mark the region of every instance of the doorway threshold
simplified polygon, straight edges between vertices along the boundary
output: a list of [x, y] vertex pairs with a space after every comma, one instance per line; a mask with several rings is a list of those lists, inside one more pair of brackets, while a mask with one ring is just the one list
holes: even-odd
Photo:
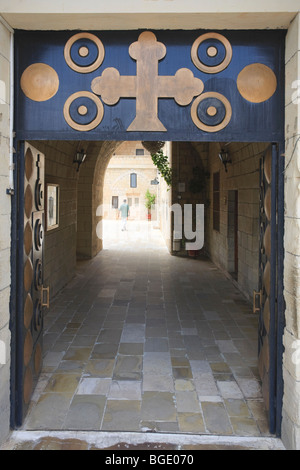
[[169, 450], [174, 451], [178, 450], [183, 451], [212, 450], [286, 450], [280, 439], [271, 437], [249, 437], [229, 436], [182, 434], [148, 433], [122, 432], [82, 431], [21, 431], [14, 431], [9, 438], [3, 445], [0, 450], [76, 450], [137, 451], [156, 451]]

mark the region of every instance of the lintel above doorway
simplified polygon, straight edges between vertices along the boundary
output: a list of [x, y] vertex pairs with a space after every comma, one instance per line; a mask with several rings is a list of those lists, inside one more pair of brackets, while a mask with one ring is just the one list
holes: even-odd
[[66, 31], [62, 32], [16, 31], [16, 114], [15, 131], [19, 140], [100, 140], [225, 141], [282, 141], [284, 131], [284, 31], [195, 31], [116, 31], [86, 32]]

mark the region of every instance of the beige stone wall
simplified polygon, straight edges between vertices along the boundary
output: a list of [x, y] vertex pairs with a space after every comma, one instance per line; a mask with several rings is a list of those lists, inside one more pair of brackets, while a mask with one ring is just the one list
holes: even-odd
[[[208, 254], [214, 263], [231, 274], [234, 269], [234, 254], [231, 216], [233, 211], [231, 197], [231, 191], [238, 191], [238, 270], [236, 274], [236, 279], [241, 289], [250, 301], [253, 294], [253, 290], [258, 288], [259, 238], [259, 161], [268, 144], [262, 143], [233, 143], [225, 147], [232, 157], [232, 164], [228, 165], [227, 174], [218, 157], [221, 147], [220, 143], [173, 143], [173, 168], [174, 174], [173, 203], [179, 203], [183, 209], [185, 204], [193, 204], [193, 208], [198, 204], [204, 204], [205, 222], [205, 229], [204, 252]], [[220, 173], [220, 231], [213, 230], [213, 175], [216, 171]], [[193, 178], [193, 171], [194, 167], [200, 167], [205, 175], [205, 187], [202, 191], [195, 193], [190, 192], [190, 183]], [[180, 183], [184, 183], [184, 190], [180, 191]], [[180, 254], [186, 254], [183, 244]]]
[[[231, 157], [232, 163], [228, 165], [228, 172], [226, 173], [223, 165], [218, 157], [221, 148], [221, 144], [210, 144], [209, 159], [210, 180], [209, 217], [207, 221], [208, 229], [206, 240], [206, 247], [213, 261], [222, 268], [229, 272], [233, 272], [233, 257], [230, 232], [230, 195], [230, 191], [237, 190], [238, 194], [238, 263], [237, 282], [250, 301], [254, 290], [258, 289], [259, 238], [259, 161], [268, 144], [264, 143], [233, 143], [225, 146]], [[213, 181], [212, 174], [218, 171], [220, 172], [220, 231], [213, 230], [212, 223], [213, 200], [212, 189]]]
[[204, 0], [153, 0], [133, 0], [126, 2], [122, 0], [116, 0], [109, 2], [94, 0], [63, 2], [59, 0], [53, 0], [49, 2], [42, 2], [38, 0], [1, 0], [0, 11], [5, 19], [15, 28], [32, 29], [50, 30], [65, 29], [115, 30], [145, 28], [168, 29], [253, 29], [276, 28], [287, 28], [290, 22], [299, 10], [299, 0], [287, 0], [283, 2], [279, 0], [253, 0], [249, 2], [238, 0], [215, 0], [211, 3]]
[[11, 54], [10, 43], [11, 45], [11, 33], [0, 21], [0, 187], [1, 191], [0, 204], [0, 443], [7, 434], [9, 429], [10, 415], [10, 347], [11, 337], [9, 329], [10, 312], [9, 308], [11, 279], [10, 272], [11, 225], [11, 196], [6, 194], [6, 190], [11, 186], [10, 173], [10, 153], [11, 149], [10, 132], [10, 87], [11, 83], [10, 76]]
[[[106, 170], [104, 182], [104, 218], [111, 219], [116, 219], [118, 216], [118, 210], [112, 207], [112, 197], [117, 195], [120, 206], [125, 198], [130, 205], [130, 220], [146, 220], [147, 216], [147, 210], [145, 206], [145, 192], [149, 189], [150, 193], [155, 195], [157, 201], [158, 189], [158, 185], [151, 185], [151, 181], [157, 177], [157, 169], [153, 163], [149, 152], [143, 148], [141, 142], [124, 142], [118, 148], [111, 158]], [[137, 173], [137, 188], [130, 188], [130, 173]], [[144, 150], [144, 155], [136, 155], [136, 149]], [[153, 215], [152, 220], [156, 220], [157, 216], [156, 211]]]
[[285, 225], [284, 248], [285, 252], [284, 267], [284, 293], [286, 305], [286, 326], [284, 334], [284, 346], [285, 346], [283, 371], [284, 381], [282, 436], [285, 445], [291, 449], [300, 449], [300, 141], [300, 19], [299, 14], [289, 28], [286, 41], [286, 95], [285, 134], [286, 139], [285, 158]]

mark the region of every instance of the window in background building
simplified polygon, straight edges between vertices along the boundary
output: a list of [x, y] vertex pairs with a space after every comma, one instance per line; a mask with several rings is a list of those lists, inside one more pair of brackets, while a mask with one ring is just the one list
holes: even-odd
[[137, 174], [135, 173], [131, 173], [130, 176], [130, 187], [132, 188], [136, 188], [137, 186]]
[[219, 231], [220, 231], [220, 173], [218, 172], [213, 174], [213, 229]]
[[140, 156], [144, 155], [144, 149], [136, 149], [136, 156]]
[[112, 208], [117, 209], [118, 209], [119, 204], [118, 199], [119, 199], [118, 196], [112, 196]]

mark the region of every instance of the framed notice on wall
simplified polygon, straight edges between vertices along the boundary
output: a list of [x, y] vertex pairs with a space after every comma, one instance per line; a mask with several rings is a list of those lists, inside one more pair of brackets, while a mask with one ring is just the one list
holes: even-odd
[[47, 188], [46, 209], [46, 229], [47, 231], [55, 229], [59, 226], [59, 185], [55, 184], [47, 184]]

